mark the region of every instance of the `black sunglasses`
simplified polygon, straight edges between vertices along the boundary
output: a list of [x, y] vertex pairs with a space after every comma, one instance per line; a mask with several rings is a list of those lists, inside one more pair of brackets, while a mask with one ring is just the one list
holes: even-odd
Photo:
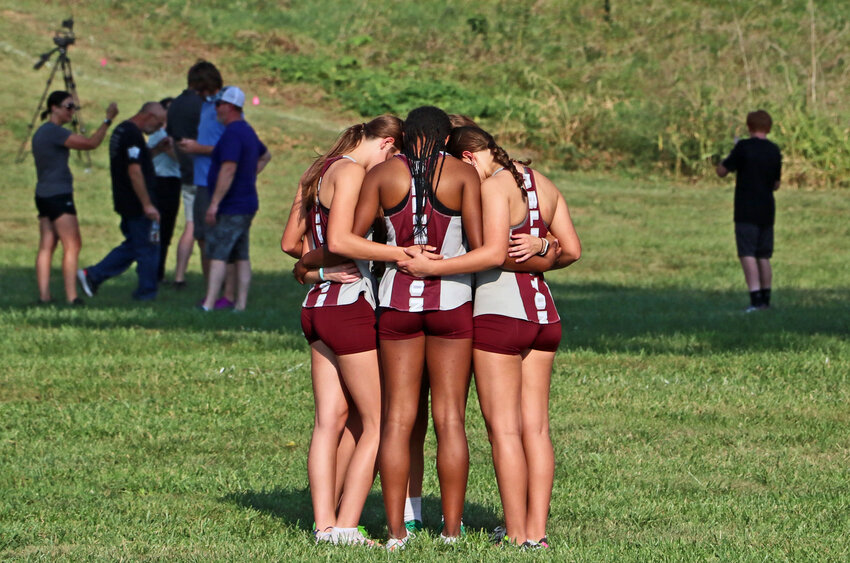
[[62, 105], [62, 107], [68, 110], [73, 110], [77, 109], [77, 106], [75, 104], [71, 103], [71, 104]]

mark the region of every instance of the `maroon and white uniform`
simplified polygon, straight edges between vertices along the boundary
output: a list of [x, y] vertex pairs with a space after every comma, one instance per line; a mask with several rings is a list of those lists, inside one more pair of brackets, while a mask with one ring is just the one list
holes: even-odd
[[[553, 324], [560, 321], [551, 293], [542, 273], [509, 272], [499, 268], [476, 273], [476, 285], [473, 316], [490, 315], [500, 315], [540, 324]], [[523, 222], [511, 228], [511, 234], [523, 233], [542, 238], [548, 234], [548, 227], [541, 217], [533, 173], [525, 166], [523, 174], [528, 206], [528, 212]]]
[[[416, 211], [416, 188], [411, 177], [409, 194], [396, 207], [385, 211], [385, 221], [387, 229], [387, 244], [402, 247], [418, 244], [426, 244], [435, 247], [437, 253], [449, 258], [465, 254], [467, 250], [462, 228], [461, 213], [444, 207], [434, 196], [424, 198], [423, 227], [416, 230], [418, 218]], [[379, 303], [381, 307], [407, 312], [444, 311], [455, 309], [472, 300], [471, 274], [465, 274], [419, 279], [398, 270], [395, 263], [389, 263], [379, 286]], [[396, 155], [409, 165], [404, 155]]]
[[[327, 281], [313, 284], [301, 306], [306, 308], [348, 305], [355, 303], [362, 294], [374, 310], [375, 305], [374, 282], [370, 269], [370, 261], [354, 260], [362, 278], [359, 281], [344, 284]], [[317, 186], [314, 203], [309, 215], [310, 227], [308, 232], [310, 249], [318, 248], [324, 244], [328, 226], [329, 209], [322, 205], [319, 200], [319, 194], [323, 176], [331, 164], [342, 158], [346, 158], [354, 162], [353, 158], [345, 155], [329, 159], [324, 165]], [[367, 237], [371, 239], [371, 232]]]

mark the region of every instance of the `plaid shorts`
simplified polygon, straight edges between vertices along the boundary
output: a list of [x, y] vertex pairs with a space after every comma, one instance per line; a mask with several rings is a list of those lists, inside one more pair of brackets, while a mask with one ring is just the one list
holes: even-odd
[[219, 214], [216, 218], [216, 224], [212, 227], [207, 227], [206, 240], [206, 254], [211, 259], [229, 262], [249, 260], [249, 231], [254, 214], [240, 215], [233, 215]]

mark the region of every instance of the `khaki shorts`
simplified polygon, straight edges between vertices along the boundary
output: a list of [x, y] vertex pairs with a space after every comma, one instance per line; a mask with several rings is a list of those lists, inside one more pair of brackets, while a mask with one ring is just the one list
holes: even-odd
[[194, 203], [197, 187], [193, 184], [181, 184], [181, 190], [185, 219], [186, 223], [194, 222]]

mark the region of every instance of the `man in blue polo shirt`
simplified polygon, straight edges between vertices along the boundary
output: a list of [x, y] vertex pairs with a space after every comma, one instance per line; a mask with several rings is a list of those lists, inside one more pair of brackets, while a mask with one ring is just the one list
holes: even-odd
[[257, 174], [262, 171], [271, 158], [267, 149], [244, 118], [242, 110], [245, 99], [244, 93], [236, 86], [228, 86], [222, 90], [216, 103], [217, 120], [226, 126], [212, 153], [207, 185], [211, 191], [210, 202], [204, 219], [207, 226], [206, 250], [210, 261], [209, 278], [206, 297], [200, 308], [207, 311], [214, 309], [216, 298], [224, 281], [227, 261], [235, 262], [237, 274], [237, 292], [234, 311], [245, 310], [251, 278], [249, 251], [249, 232], [252, 220], [258, 209], [258, 196], [256, 186]]

